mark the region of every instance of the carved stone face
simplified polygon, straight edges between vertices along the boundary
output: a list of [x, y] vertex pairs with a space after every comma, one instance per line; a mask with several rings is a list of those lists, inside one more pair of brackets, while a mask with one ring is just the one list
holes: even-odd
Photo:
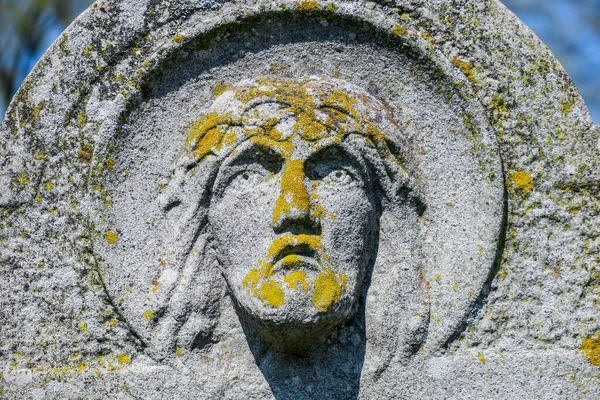
[[[285, 351], [302, 351], [328, 334], [332, 327], [349, 316], [358, 299], [367, 267], [371, 258], [378, 225], [376, 199], [372, 182], [372, 174], [359, 149], [369, 144], [369, 137], [349, 131], [359, 127], [361, 117], [351, 111], [346, 114], [332, 109], [330, 113], [318, 104], [307, 110], [302, 102], [315, 97], [304, 87], [277, 102], [258, 94], [252, 99], [259, 99], [240, 114], [238, 102], [232, 101], [240, 93], [226, 92], [216, 100], [214, 110], [195, 128], [204, 130], [203, 137], [220, 136], [222, 141], [238, 141], [222, 162], [214, 184], [209, 213], [209, 225], [216, 241], [218, 256], [222, 271], [241, 315], [279, 349]], [[349, 103], [352, 99], [343, 93], [336, 93]], [[202, 144], [196, 146], [196, 151], [202, 151]], [[335, 117], [340, 123], [332, 123]]]

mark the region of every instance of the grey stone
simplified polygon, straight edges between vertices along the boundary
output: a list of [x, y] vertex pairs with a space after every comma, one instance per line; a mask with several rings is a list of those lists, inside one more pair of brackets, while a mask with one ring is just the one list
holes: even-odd
[[295, 399], [410, 398], [598, 398], [600, 394], [599, 250], [599, 133], [574, 85], [547, 48], [498, 1], [162, 1], [125, 0], [96, 2], [73, 23], [43, 57], [14, 98], [1, 125], [0, 219], [0, 393], [6, 398], [257, 398]]

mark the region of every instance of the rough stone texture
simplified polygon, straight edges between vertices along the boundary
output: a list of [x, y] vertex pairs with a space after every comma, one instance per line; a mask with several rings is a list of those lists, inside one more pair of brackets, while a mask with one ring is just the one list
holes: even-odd
[[[600, 397], [599, 189], [600, 135], [574, 85], [546, 47], [498, 1], [253, 1], [132, 0], [97, 2], [81, 15], [43, 57], [10, 104], [0, 129], [0, 288], [0, 393], [3, 398], [278, 398], [506, 398], [591, 399]], [[260, 293], [269, 276], [245, 280], [275, 239], [286, 233], [317, 236], [323, 245], [305, 242], [300, 265], [275, 258], [271, 286], [281, 288], [275, 298]], [[262, 174], [221, 179], [230, 166], [256, 172], [250, 161], [232, 161], [258, 126], [266, 137], [279, 130], [292, 152], [266, 160], [256, 152], [245, 157], [264, 166], [279, 165]], [[356, 122], [340, 122], [312, 143], [306, 136], [326, 93], [334, 87], [340, 97], [333, 102]], [[329, 264], [309, 260], [331, 252], [330, 301], [316, 301], [318, 275]], [[239, 92], [260, 86], [301, 88], [286, 98], [265, 94], [240, 101]], [[285, 285], [280, 270], [303, 270], [309, 278], [306, 293]], [[262, 97], [291, 107], [287, 115], [275, 106], [248, 117], [243, 108]], [[327, 139], [338, 140], [348, 157], [327, 153], [313, 154]], [[234, 127], [235, 139], [206, 129], [212, 111], [218, 126]], [[316, 212], [321, 200], [326, 209], [339, 210], [337, 217]], [[301, 162], [305, 176], [290, 173]]]

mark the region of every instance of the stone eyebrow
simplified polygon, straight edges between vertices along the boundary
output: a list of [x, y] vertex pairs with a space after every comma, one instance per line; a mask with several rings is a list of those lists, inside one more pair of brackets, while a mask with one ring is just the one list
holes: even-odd
[[227, 157], [236, 161], [239, 160], [256, 158], [256, 155], [263, 156], [271, 156], [283, 160], [283, 156], [279, 150], [278, 152], [278, 145], [274, 142], [269, 144], [269, 141], [261, 140], [252, 140], [252, 138], [248, 138], [241, 143], [251, 142], [248, 146], [243, 146], [243, 148], [232, 155]]
[[368, 168], [357, 158], [356, 154], [353, 154], [346, 149], [340, 143], [334, 142], [325, 145], [321, 148], [317, 150], [308, 157], [306, 161], [306, 165], [315, 165], [319, 163], [321, 159], [329, 155], [333, 155], [334, 156], [333, 160], [352, 165], [358, 168], [362, 172], [369, 176]]
[[263, 97], [259, 97], [254, 101], [250, 101], [247, 103], [242, 103], [243, 105], [244, 113], [246, 113], [261, 105], [274, 103], [275, 104], [280, 104], [284, 106], [291, 106], [287, 102], [281, 101], [277, 99], [267, 96], [261, 96]]

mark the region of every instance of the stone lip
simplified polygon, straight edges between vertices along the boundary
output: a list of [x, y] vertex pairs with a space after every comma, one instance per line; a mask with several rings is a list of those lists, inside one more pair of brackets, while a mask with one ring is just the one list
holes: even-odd
[[[78, 18], [43, 56], [9, 105], [0, 128], [0, 291], [0, 371], [0, 392], [8, 398], [131, 396], [146, 398], [327, 398], [440, 397], [600, 398], [597, 368], [580, 348], [599, 333], [597, 279], [600, 133], [571, 80], [541, 41], [498, 1], [434, 2], [282, 1], [171, 1], [163, 5], [145, 0], [96, 2]], [[419, 186], [412, 195], [424, 202], [420, 212], [406, 211], [404, 220], [383, 213], [380, 224], [398, 240], [382, 243], [360, 307], [315, 348], [320, 354], [296, 358], [267, 350], [240, 324], [224, 283], [213, 266], [206, 231], [190, 232], [189, 237], [171, 237], [176, 252], [164, 252], [163, 241], [147, 232], [175, 232], [184, 221], [203, 221], [198, 190], [211, 178], [200, 170], [174, 177], [172, 161], [181, 155], [186, 124], [194, 120], [225, 85], [263, 75], [296, 77], [316, 75], [348, 80], [378, 98], [394, 98], [387, 104], [407, 136], [399, 145], [418, 151], [401, 152]], [[476, 262], [458, 262], [460, 254], [441, 245], [447, 239], [457, 242]], [[436, 233], [432, 216], [455, 216]], [[167, 192], [169, 182], [182, 183], [179, 197]], [[479, 194], [481, 202], [475, 208], [466, 201]], [[409, 348], [427, 336], [428, 347]], [[170, 196], [170, 207], [160, 209], [161, 199]], [[180, 269], [182, 253], [191, 261]], [[482, 272], [474, 280], [468, 267]], [[175, 225], [162, 226], [166, 215]], [[488, 189], [496, 195], [483, 198]]]
[[[275, 263], [273, 267], [275, 273], [279, 271], [287, 271], [298, 268], [299, 269], [303, 269], [317, 272], [321, 270], [321, 266], [319, 262], [313, 256], [300, 254], [295, 251], [299, 250], [290, 250], [290, 253], [284, 257], [280, 257]], [[301, 265], [301, 268], [297, 267]]]

